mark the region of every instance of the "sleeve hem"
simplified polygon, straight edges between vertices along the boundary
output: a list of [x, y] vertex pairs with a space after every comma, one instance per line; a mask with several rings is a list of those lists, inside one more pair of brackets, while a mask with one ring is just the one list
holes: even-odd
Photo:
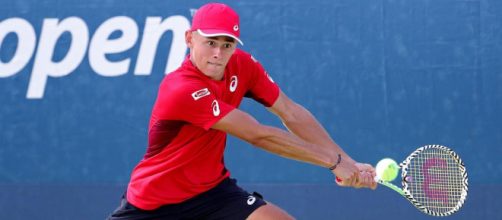
[[231, 107], [233, 108], [226, 108], [226, 110], [221, 112], [220, 115], [219, 115], [205, 124], [202, 128], [207, 131], [215, 124], [229, 113], [236, 108]]

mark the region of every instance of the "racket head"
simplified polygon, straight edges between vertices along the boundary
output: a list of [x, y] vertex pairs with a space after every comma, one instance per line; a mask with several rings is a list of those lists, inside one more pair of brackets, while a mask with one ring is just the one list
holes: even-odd
[[461, 208], [467, 198], [468, 184], [467, 172], [464, 164], [460, 157], [453, 151], [449, 148], [441, 145], [426, 145], [416, 150], [407, 157], [400, 165], [402, 169], [401, 173], [404, 196], [409, 199], [411, 203], [424, 213], [434, 216], [447, 216], [453, 214]]

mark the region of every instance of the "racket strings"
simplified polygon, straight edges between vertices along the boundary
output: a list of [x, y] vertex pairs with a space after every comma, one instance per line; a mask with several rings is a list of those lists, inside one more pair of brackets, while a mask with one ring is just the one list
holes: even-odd
[[414, 199], [429, 210], [441, 213], [447, 212], [455, 208], [462, 199], [464, 179], [462, 175], [462, 171], [463, 167], [456, 158], [452, 156], [449, 152], [436, 148], [428, 148], [416, 155], [410, 162], [407, 168], [407, 175], [413, 178], [408, 184], [408, 188]]

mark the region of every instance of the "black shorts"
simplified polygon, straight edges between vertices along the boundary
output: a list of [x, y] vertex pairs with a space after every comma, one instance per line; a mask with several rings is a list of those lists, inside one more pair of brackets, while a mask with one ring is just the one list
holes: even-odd
[[120, 206], [108, 217], [108, 220], [145, 220], [150, 219], [154, 220], [189, 219], [203, 219], [207, 220], [214, 219], [233, 219], [231, 220], [245, 219], [254, 211], [261, 206], [266, 204], [261, 195], [255, 192], [251, 194], [237, 186], [235, 179], [227, 178], [214, 188], [195, 197], [178, 204], [165, 205], [153, 210], [142, 210], [134, 206], [122, 198]]

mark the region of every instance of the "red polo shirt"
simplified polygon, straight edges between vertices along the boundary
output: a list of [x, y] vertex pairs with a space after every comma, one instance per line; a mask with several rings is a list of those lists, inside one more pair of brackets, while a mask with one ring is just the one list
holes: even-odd
[[199, 71], [187, 57], [181, 67], [169, 74], [163, 79], [158, 92], [158, 96], [151, 115], [149, 127], [149, 143], [145, 156], [133, 170], [127, 192], [127, 200], [138, 208], [149, 210], [155, 209], [163, 205], [179, 203], [191, 198], [214, 187], [224, 179], [230, 175], [224, 164], [223, 156], [226, 143], [226, 133], [211, 128], [211, 126], [235, 108], [239, 106], [244, 96], [252, 98], [269, 108], [276, 100], [279, 94], [279, 88], [271, 79], [260, 64], [249, 55], [241, 50], [236, 49], [225, 69], [224, 78], [220, 81], [213, 80]]

